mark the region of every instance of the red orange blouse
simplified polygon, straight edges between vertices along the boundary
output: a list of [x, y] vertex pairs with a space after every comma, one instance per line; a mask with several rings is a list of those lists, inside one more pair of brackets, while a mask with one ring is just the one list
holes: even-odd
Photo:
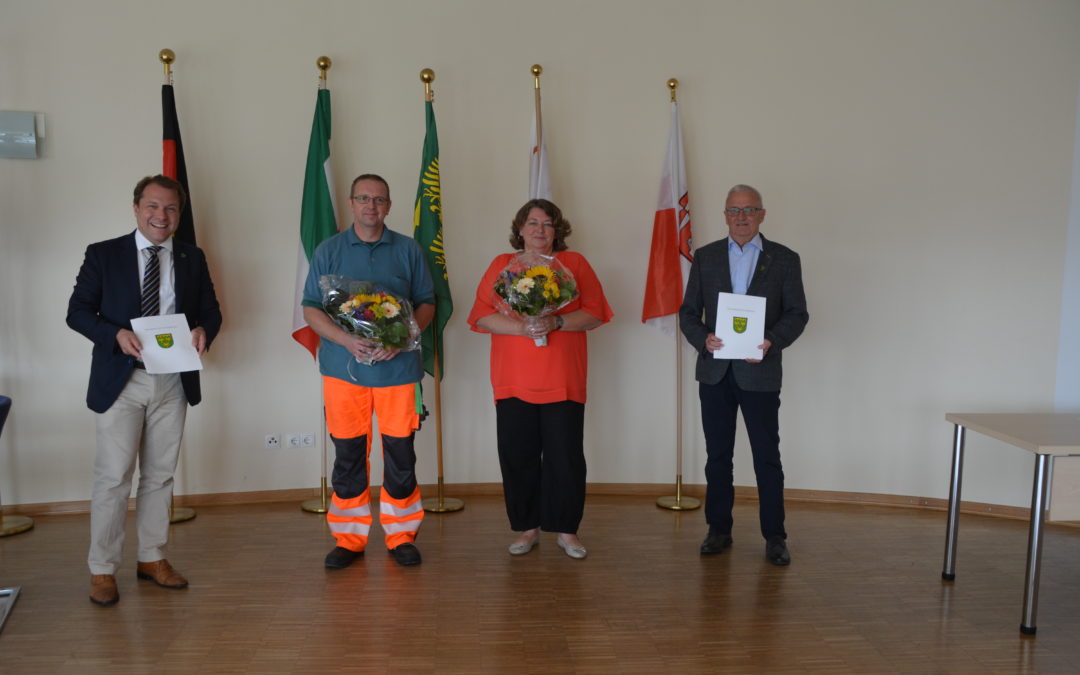
[[[540, 404], [569, 400], [584, 403], [586, 399], [587, 359], [587, 332], [557, 330], [547, 334], [548, 344], [538, 348], [532, 339], [524, 336], [492, 334], [490, 371], [495, 400], [515, 397], [527, 402]], [[614, 315], [605, 297], [599, 279], [585, 258], [577, 252], [563, 251], [554, 256], [574, 274], [580, 296], [557, 313], [564, 314], [581, 309], [606, 324]], [[488, 332], [477, 326], [477, 321], [496, 312], [494, 286], [500, 273], [506, 266], [514, 254], [501, 254], [494, 259], [478, 285], [475, 301], [467, 320], [473, 331]]]

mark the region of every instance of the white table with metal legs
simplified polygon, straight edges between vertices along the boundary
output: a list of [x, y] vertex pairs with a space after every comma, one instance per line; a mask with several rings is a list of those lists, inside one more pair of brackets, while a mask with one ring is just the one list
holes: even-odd
[[1044, 520], [1048, 506], [1048, 495], [1053, 456], [1080, 455], [1080, 414], [996, 414], [948, 413], [945, 419], [955, 425], [944, 562], [942, 578], [948, 581], [955, 580], [957, 537], [959, 516], [965, 433], [966, 429], [983, 434], [1035, 454], [1035, 462], [1023, 607], [1020, 629], [1023, 634], [1035, 634]]

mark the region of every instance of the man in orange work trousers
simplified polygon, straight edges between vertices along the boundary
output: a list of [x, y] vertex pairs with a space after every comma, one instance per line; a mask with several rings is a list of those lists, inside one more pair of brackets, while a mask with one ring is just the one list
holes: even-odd
[[408, 300], [421, 330], [431, 321], [435, 310], [433, 285], [420, 246], [411, 238], [388, 229], [384, 223], [391, 206], [388, 183], [376, 174], [363, 174], [353, 181], [349, 199], [353, 226], [321, 242], [312, 257], [301, 304], [305, 321], [321, 337], [319, 353], [328, 428], [336, 450], [332, 481], [334, 492], [327, 519], [337, 545], [325, 558], [326, 568], [346, 568], [365, 551], [372, 522], [369, 483], [372, 415], [377, 416], [382, 439], [384, 472], [378, 510], [387, 548], [397, 563], [406, 566], [420, 564], [421, 555], [414, 543], [424, 512], [415, 475], [414, 435], [420, 424], [422, 364], [420, 352], [381, 348], [372, 341], [349, 334], [324, 312], [319, 282], [322, 275], [337, 274], [352, 280], [375, 282], [398, 297]]

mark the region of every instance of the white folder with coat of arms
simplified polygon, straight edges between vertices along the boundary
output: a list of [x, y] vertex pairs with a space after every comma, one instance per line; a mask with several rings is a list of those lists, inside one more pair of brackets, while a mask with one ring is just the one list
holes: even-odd
[[766, 299], [762, 297], [719, 292], [716, 318], [715, 335], [723, 341], [724, 347], [712, 353], [715, 359], [763, 359], [763, 353], [759, 347], [764, 341], [764, 330]]
[[135, 318], [131, 320], [132, 329], [141, 343], [141, 355], [147, 374], [162, 374], [202, 370], [201, 359], [192, 344], [192, 338], [186, 316], [182, 314], [172, 314]]

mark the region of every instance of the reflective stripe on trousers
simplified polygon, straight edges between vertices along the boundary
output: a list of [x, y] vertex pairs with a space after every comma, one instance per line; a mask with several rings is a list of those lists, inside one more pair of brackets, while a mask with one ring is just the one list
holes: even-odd
[[372, 517], [370, 505], [370, 494], [368, 490], [364, 490], [360, 496], [349, 499], [343, 499], [335, 493], [332, 497], [332, 501], [327, 514], [327, 522], [331, 532], [337, 541], [337, 545], [354, 551], [362, 551], [366, 546], [369, 532], [372, 522]]
[[385, 488], [380, 491], [380, 523], [386, 535], [386, 544], [388, 548], [394, 548], [404, 543], [409, 543], [415, 540], [419, 528], [424, 516], [424, 511], [419, 488], [417, 485], [406, 499], [394, 499]]

